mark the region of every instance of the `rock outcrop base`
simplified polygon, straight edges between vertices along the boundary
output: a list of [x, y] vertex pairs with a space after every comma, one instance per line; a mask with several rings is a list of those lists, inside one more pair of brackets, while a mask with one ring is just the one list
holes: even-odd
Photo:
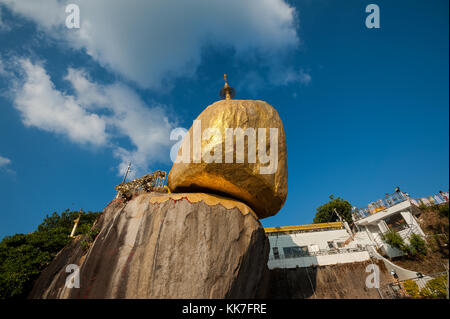
[[[86, 252], [80, 244], [85, 239], [79, 238], [63, 249], [39, 277], [29, 298], [245, 298], [259, 297], [261, 280], [266, 272], [269, 244], [263, 228], [249, 207], [234, 200], [206, 194], [176, 194], [176, 197], [155, 193], [143, 193], [126, 203], [116, 200], [109, 204], [94, 226], [100, 231]], [[69, 288], [65, 286], [66, 279], [70, 274], [65, 271], [68, 264], [77, 264], [80, 268], [80, 288]], [[189, 201], [190, 196], [194, 196], [196, 201]]]

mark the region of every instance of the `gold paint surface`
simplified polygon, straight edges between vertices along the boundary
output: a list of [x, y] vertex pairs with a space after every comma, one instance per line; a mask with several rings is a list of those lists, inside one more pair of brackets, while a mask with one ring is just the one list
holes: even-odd
[[243, 215], [252, 214], [257, 220], [258, 218], [251, 208], [241, 202], [220, 196], [203, 193], [172, 193], [170, 194], [154, 196], [150, 198], [150, 203], [161, 203], [171, 199], [172, 200], [177, 201], [183, 199], [187, 199], [189, 202], [194, 203], [202, 201], [209, 206], [221, 205], [228, 209], [237, 208]]
[[[277, 111], [266, 102], [257, 100], [221, 100], [210, 105], [198, 116], [197, 120], [201, 120], [201, 137], [206, 128], [218, 129], [221, 134], [221, 139], [211, 138], [205, 140], [201, 139], [201, 147], [203, 152], [207, 145], [209, 149], [222, 148], [222, 163], [207, 163], [203, 160], [199, 163], [193, 163], [193, 127], [189, 129], [191, 163], [174, 163], [168, 177], [167, 184], [172, 192], [203, 192], [221, 194], [240, 200], [252, 208], [259, 218], [263, 218], [275, 215], [282, 207], [287, 196], [287, 181], [288, 177], [286, 139], [282, 122]], [[235, 136], [233, 143], [233, 163], [225, 163], [225, 128], [240, 128], [244, 130], [248, 128], [254, 128], [256, 132], [256, 142], [258, 128], [266, 128], [266, 151], [270, 151], [270, 128], [278, 128], [278, 166], [276, 172], [272, 174], [260, 174], [260, 167], [269, 165], [260, 163], [258, 153], [258, 145], [256, 145], [256, 163], [248, 163], [248, 140], [245, 136], [244, 145], [244, 163], [236, 163], [237, 154]], [[177, 157], [182, 158], [181, 147]]]

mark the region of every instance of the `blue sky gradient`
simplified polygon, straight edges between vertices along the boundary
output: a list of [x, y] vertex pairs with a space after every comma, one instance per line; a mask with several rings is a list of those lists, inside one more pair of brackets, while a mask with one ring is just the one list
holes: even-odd
[[[15, 59], [28, 59], [43, 66], [57, 90], [72, 95], [74, 90], [65, 78], [69, 67], [86, 71], [93, 82], [106, 86], [120, 83], [127, 86], [147, 105], [160, 104], [173, 126], [189, 128], [196, 117], [205, 107], [219, 99], [218, 92], [223, 85], [223, 73], [229, 73], [229, 83], [237, 89], [236, 99], [262, 99], [277, 108], [283, 122], [287, 138], [289, 176], [287, 202], [276, 216], [261, 220], [264, 227], [311, 223], [317, 207], [326, 202], [331, 194], [342, 197], [355, 206], [362, 207], [392, 191], [397, 186], [415, 198], [448, 190], [449, 178], [449, 39], [448, 1], [376, 1], [381, 11], [381, 29], [365, 28], [365, 6], [373, 2], [357, 1], [288, 1], [295, 12], [295, 31], [300, 41], [295, 46], [285, 46], [277, 54], [255, 55], [239, 52], [239, 47], [225, 44], [219, 38], [202, 45], [198, 63], [184, 75], [171, 77], [168, 85], [159, 88], [147, 87], [101, 63], [86, 50], [74, 48], [40, 28], [38, 23], [0, 0], [0, 67], [0, 118], [0, 156], [11, 161], [0, 165], [0, 237], [33, 231], [46, 214], [67, 209], [101, 211], [115, 196], [114, 186], [122, 181], [117, 169], [120, 160], [112, 154], [111, 147], [76, 143], [63, 134], [46, 131], [34, 126], [25, 126], [21, 114], [14, 105], [14, 82], [22, 76], [14, 70]], [[159, 158], [148, 162], [148, 170], [171, 170], [168, 147]], [[115, 144], [131, 150], [134, 146], [125, 135], [114, 139]], [[296, 79], [277, 78], [287, 70], [296, 70]]]

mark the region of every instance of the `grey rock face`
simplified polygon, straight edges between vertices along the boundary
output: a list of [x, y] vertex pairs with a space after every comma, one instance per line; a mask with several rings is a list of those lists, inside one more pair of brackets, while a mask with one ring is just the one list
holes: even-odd
[[[156, 194], [140, 194], [126, 204], [114, 202], [107, 207], [97, 223], [100, 232], [86, 254], [81, 257], [79, 243], [73, 243], [64, 249], [41, 275], [35, 285], [29, 298], [252, 298], [260, 296], [262, 292], [260, 285], [265, 272], [269, 250], [269, 243], [260, 222], [250, 213], [243, 215], [238, 208], [226, 208], [219, 204], [210, 206], [203, 201], [191, 202], [185, 198], [157, 203], [151, 203], [150, 198]], [[65, 288], [65, 279], [69, 274], [64, 271], [68, 263], [77, 263], [80, 267], [80, 288]]]

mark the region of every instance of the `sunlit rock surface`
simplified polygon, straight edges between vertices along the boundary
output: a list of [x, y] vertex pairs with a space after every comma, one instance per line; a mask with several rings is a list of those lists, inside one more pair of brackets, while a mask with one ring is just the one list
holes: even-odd
[[[287, 196], [287, 177], [288, 179], [286, 140], [283, 125], [278, 113], [274, 108], [264, 101], [244, 100], [221, 100], [209, 106], [196, 119], [201, 121], [201, 137], [208, 128], [216, 129], [221, 133], [221, 138], [213, 137], [201, 139], [201, 150], [210, 149], [209, 154], [216, 155], [214, 149], [220, 149], [222, 154], [222, 163], [206, 163], [203, 155], [201, 163], [195, 163], [194, 146], [197, 140], [193, 127], [189, 130], [190, 146], [190, 163], [182, 162], [174, 164], [168, 176], [168, 185], [172, 192], [201, 192], [221, 194], [243, 201], [253, 209], [259, 218], [263, 218], [275, 215], [282, 207]], [[236, 148], [236, 143], [234, 139], [231, 157], [233, 163], [226, 163], [226, 128], [240, 128], [244, 130], [251, 128], [255, 129], [256, 137], [256, 162], [249, 164], [248, 149], [248, 138], [245, 137], [243, 150]], [[262, 164], [258, 148], [265, 144], [266, 155], [270, 155], [270, 128], [278, 129], [277, 142], [273, 155], [276, 163], [272, 163], [276, 169], [270, 174], [263, 174], [270, 162]], [[258, 144], [258, 128], [265, 128], [266, 140]], [[182, 148], [177, 155], [179, 159], [183, 159]], [[243, 163], [238, 163], [237, 160], [240, 156], [244, 159]]]
[[[259, 287], [265, 274], [269, 248], [269, 244], [261, 224], [247, 205], [234, 200], [207, 194], [179, 194], [145, 193], [135, 197], [126, 204], [116, 200], [107, 207], [95, 226], [101, 231], [85, 253], [80, 246], [81, 239], [74, 241], [60, 252], [52, 263], [46, 268], [37, 281], [29, 298], [250, 298], [257, 297], [262, 291]], [[66, 288], [65, 282], [68, 275], [65, 271], [67, 264], [76, 264], [80, 266], [80, 288]]]

